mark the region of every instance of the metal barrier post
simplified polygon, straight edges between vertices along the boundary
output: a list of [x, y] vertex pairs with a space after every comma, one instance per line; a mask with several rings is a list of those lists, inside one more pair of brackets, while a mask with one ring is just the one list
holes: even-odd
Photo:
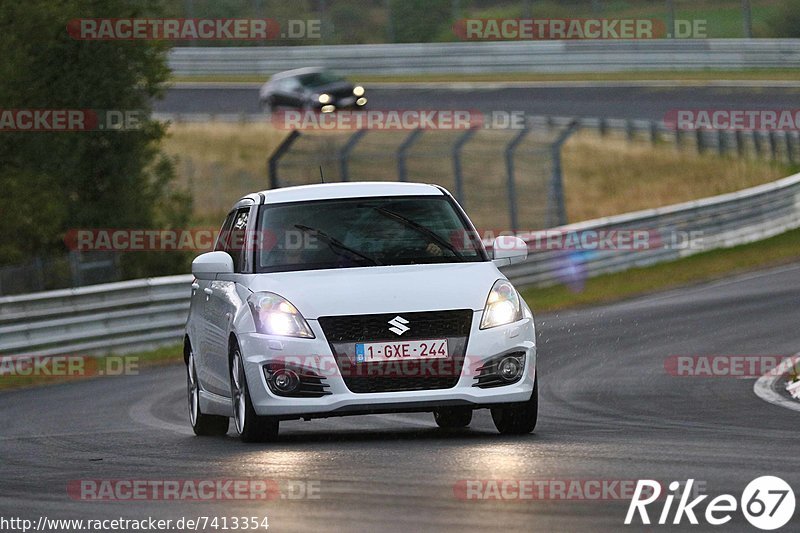
[[768, 136], [770, 147], [771, 159], [777, 159], [777, 140], [775, 131], [770, 131]]
[[548, 193], [548, 204], [547, 227], [553, 227], [567, 224], [567, 220], [563, 190], [563, 177], [561, 159], [561, 152], [564, 143], [579, 129], [580, 125], [577, 120], [573, 120], [551, 146], [552, 169], [552, 173], [550, 185]]
[[702, 129], [696, 129], [696, 142], [697, 151], [700, 155], [705, 152], [705, 145], [703, 131]]
[[368, 130], [366, 129], [360, 129], [355, 132], [347, 141], [340, 151], [338, 156], [339, 160], [340, 179], [343, 183], [349, 181], [349, 170], [348, 166], [350, 154], [357, 144], [366, 134]]
[[278, 161], [288, 152], [292, 145], [301, 134], [299, 130], [292, 130], [291, 132], [272, 153], [268, 159], [268, 172], [269, 188], [274, 189], [279, 187], [278, 170]]
[[752, 130], [752, 138], [756, 155], [757, 157], [761, 157], [762, 153], [762, 141], [760, 131], [756, 130]]
[[403, 141], [398, 149], [397, 154], [398, 181], [403, 182], [407, 181], [406, 158], [407, 152], [413, 144], [422, 134], [423, 130], [421, 129], [414, 129]]
[[454, 144], [452, 151], [453, 167], [454, 172], [455, 194], [456, 198], [461, 205], [465, 207], [465, 198], [463, 188], [463, 180], [461, 162], [460, 157], [462, 148], [469, 139], [477, 132], [477, 128], [470, 128], [459, 137]]
[[515, 177], [514, 172], [514, 151], [518, 145], [528, 133], [529, 129], [525, 126], [509, 143], [505, 151], [506, 166], [507, 172], [507, 190], [509, 206], [509, 213], [511, 230], [515, 231], [519, 230], [516, 204]]
[[741, 130], [736, 130], [735, 133], [736, 149], [739, 157], [743, 157], [745, 153], [745, 147], [744, 142], [743, 135]]

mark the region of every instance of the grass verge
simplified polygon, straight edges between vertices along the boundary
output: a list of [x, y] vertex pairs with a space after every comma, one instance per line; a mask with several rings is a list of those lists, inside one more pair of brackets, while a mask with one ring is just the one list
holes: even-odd
[[[781, 163], [761, 159], [720, 156], [713, 150], [701, 155], [688, 145], [679, 151], [670, 141], [654, 145], [645, 140], [627, 141], [622, 134], [603, 137], [586, 129], [572, 137], [563, 148], [564, 185], [568, 220], [579, 221], [682, 202], [730, 192], [772, 181], [789, 175], [792, 169]], [[193, 193], [195, 223], [217, 226], [234, 202], [244, 194], [267, 188], [266, 159], [287, 133], [264, 123], [179, 123], [170, 125], [163, 149], [177, 160], [178, 182]], [[508, 228], [505, 149], [514, 131], [479, 131], [465, 146], [463, 154], [465, 205], [474, 223], [481, 229]], [[537, 137], [531, 134], [524, 142], [516, 156], [518, 196], [527, 200], [519, 202], [519, 223], [526, 228], [541, 228], [544, 203], [535, 199], [545, 197], [550, 174], [549, 145], [552, 136]], [[407, 167], [410, 181], [434, 182], [454, 191], [451, 149], [459, 132], [429, 132], [411, 151]], [[364, 137], [352, 154], [350, 173], [352, 180], [395, 181], [397, 169], [395, 154], [406, 132], [374, 132]], [[280, 175], [286, 186], [318, 181], [317, 156], [345, 143], [351, 132], [305, 136], [293, 146], [293, 151], [282, 160]], [[324, 161], [326, 173], [331, 181], [337, 181], [338, 164]]]
[[541, 288], [527, 288], [519, 291], [535, 312], [547, 312], [617, 301], [641, 295], [717, 279], [741, 272], [789, 263], [800, 259], [800, 229], [796, 229], [765, 240], [730, 248], [709, 251], [671, 262], [599, 276], [586, 280], [583, 290], [576, 292], [564, 285]]

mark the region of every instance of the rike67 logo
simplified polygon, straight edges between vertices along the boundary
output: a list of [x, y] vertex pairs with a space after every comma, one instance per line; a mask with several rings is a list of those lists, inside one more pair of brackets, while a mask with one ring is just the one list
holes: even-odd
[[[790, 485], [780, 478], [773, 476], [762, 476], [751, 481], [744, 490], [739, 501], [733, 495], [723, 494], [715, 497], [706, 503], [705, 511], [701, 513], [701, 504], [709, 495], [700, 495], [691, 500], [693, 479], [688, 479], [682, 491], [678, 481], [671, 482], [668, 487], [669, 492], [663, 500], [663, 506], [656, 520], [659, 525], [671, 524], [676, 525], [681, 524], [684, 517], [690, 524], [699, 525], [698, 514], [708, 524], [716, 526], [727, 524], [739, 508], [748, 522], [755, 527], [762, 530], [775, 530], [784, 526], [791, 520], [795, 510], [795, 495]], [[639, 480], [625, 518], [625, 525], [632, 524], [637, 513], [642, 524], [649, 525], [651, 520], [647, 507], [662, 497], [662, 485], [656, 480]], [[676, 495], [680, 496], [673, 515], [672, 508]]]

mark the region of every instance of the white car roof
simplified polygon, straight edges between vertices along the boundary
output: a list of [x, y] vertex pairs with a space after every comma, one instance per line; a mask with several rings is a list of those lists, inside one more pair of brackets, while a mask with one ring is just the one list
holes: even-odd
[[442, 196], [447, 194], [441, 187], [429, 184], [394, 182], [349, 182], [347, 183], [336, 183], [305, 185], [266, 190], [248, 195], [241, 200], [250, 200], [260, 204], [273, 204], [303, 201], [367, 197], [398, 196]]

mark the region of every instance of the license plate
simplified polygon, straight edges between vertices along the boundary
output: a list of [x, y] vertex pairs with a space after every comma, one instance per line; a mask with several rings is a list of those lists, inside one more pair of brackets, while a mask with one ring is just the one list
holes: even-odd
[[438, 359], [447, 358], [449, 353], [447, 339], [430, 339], [430, 340], [396, 341], [369, 343], [356, 343], [356, 363]]

